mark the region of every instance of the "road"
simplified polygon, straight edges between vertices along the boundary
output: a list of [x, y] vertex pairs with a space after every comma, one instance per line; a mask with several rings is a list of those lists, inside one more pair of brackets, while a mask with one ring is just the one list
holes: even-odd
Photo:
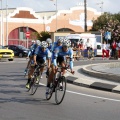
[[[45, 98], [45, 86], [40, 86], [34, 96], [32, 96], [27, 92], [25, 87], [26, 81], [26, 80], [23, 76], [23, 72], [26, 65], [26, 61], [21, 59], [16, 59], [14, 62], [0, 63], [0, 120], [119, 120], [120, 118], [120, 95], [115, 93], [108, 92], [77, 86], [71, 84], [67, 84], [67, 92], [64, 101], [59, 105], [55, 105], [54, 94], [50, 101], [46, 101]], [[94, 62], [92, 61], [78, 61], [74, 63], [75, 66], [80, 65], [84, 65], [92, 63], [109, 62], [107, 61], [95, 60]], [[46, 82], [46, 78], [45, 80], [44, 76], [41, 82], [45, 84]]]

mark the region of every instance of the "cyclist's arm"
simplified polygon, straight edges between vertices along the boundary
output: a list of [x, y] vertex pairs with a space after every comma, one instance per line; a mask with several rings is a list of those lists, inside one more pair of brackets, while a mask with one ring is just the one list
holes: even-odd
[[47, 54], [48, 64], [48, 68], [50, 68], [51, 62], [51, 55], [52, 55], [50, 51], [48, 49]]
[[57, 66], [57, 60], [59, 49], [57, 48], [56, 47], [54, 55], [53, 58], [54, 56], [53, 61], [53, 65], [56, 66]]
[[70, 49], [69, 54], [70, 58], [70, 62], [69, 63], [71, 71], [73, 71], [73, 51], [74, 50]]
[[34, 59], [33, 57], [34, 60], [35, 65], [37, 63], [36, 59], [39, 52], [39, 48], [36, 48], [34, 54]]

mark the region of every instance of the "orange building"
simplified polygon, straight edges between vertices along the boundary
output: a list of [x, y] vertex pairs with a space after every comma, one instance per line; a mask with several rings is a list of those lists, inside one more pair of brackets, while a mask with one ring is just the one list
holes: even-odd
[[[82, 6], [75, 6], [77, 7], [73, 7], [68, 10], [60, 10], [57, 12], [53, 11], [41, 12], [36, 12], [32, 9], [31, 8], [21, 7], [14, 9], [8, 9], [8, 13], [6, 17], [6, 10], [3, 10], [3, 17], [1, 17], [0, 22], [1, 20], [0, 44], [4, 45], [11, 44], [24, 44], [25, 46], [26, 36], [25, 34], [27, 30], [28, 31], [30, 32], [30, 36], [29, 40], [36, 39], [36, 35], [32, 33], [38, 32], [38, 33], [42, 31], [55, 32], [62, 31], [62, 32], [66, 31], [80, 32], [84, 32], [84, 7]], [[92, 20], [98, 19], [96, 18], [101, 15], [101, 12], [97, 12], [95, 9], [87, 7], [87, 27], [88, 31], [92, 26], [93, 24]]]

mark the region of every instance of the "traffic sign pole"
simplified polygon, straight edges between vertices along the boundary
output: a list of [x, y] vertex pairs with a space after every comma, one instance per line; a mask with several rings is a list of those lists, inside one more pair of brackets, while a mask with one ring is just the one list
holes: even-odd
[[27, 44], [27, 49], [28, 47], [28, 41], [30, 36], [30, 32], [26, 32]]

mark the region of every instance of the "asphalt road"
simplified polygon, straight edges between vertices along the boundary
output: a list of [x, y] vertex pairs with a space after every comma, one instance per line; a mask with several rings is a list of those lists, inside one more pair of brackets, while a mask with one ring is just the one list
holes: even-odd
[[[26, 65], [26, 61], [23, 59], [15, 59], [15, 61], [13, 62], [4, 63], [0, 63], [0, 120], [119, 120], [120, 118], [120, 95], [115, 93], [108, 92], [96, 90], [73, 85], [71, 84], [67, 84], [67, 92], [64, 101], [59, 105], [55, 105], [55, 99], [54, 94], [50, 101], [46, 101], [45, 98], [45, 86], [40, 86], [34, 96], [31, 96], [26, 90], [25, 86], [26, 80], [23, 76], [24, 69]], [[94, 61], [78, 61], [74, 63], [75, 66], [93, 63], [108, 62], [108, 61], [102, 61], [98, 59]], [[45, 80], [44, 76], [41, 82], [45, 84], [46, 82], [46, 78]]]

